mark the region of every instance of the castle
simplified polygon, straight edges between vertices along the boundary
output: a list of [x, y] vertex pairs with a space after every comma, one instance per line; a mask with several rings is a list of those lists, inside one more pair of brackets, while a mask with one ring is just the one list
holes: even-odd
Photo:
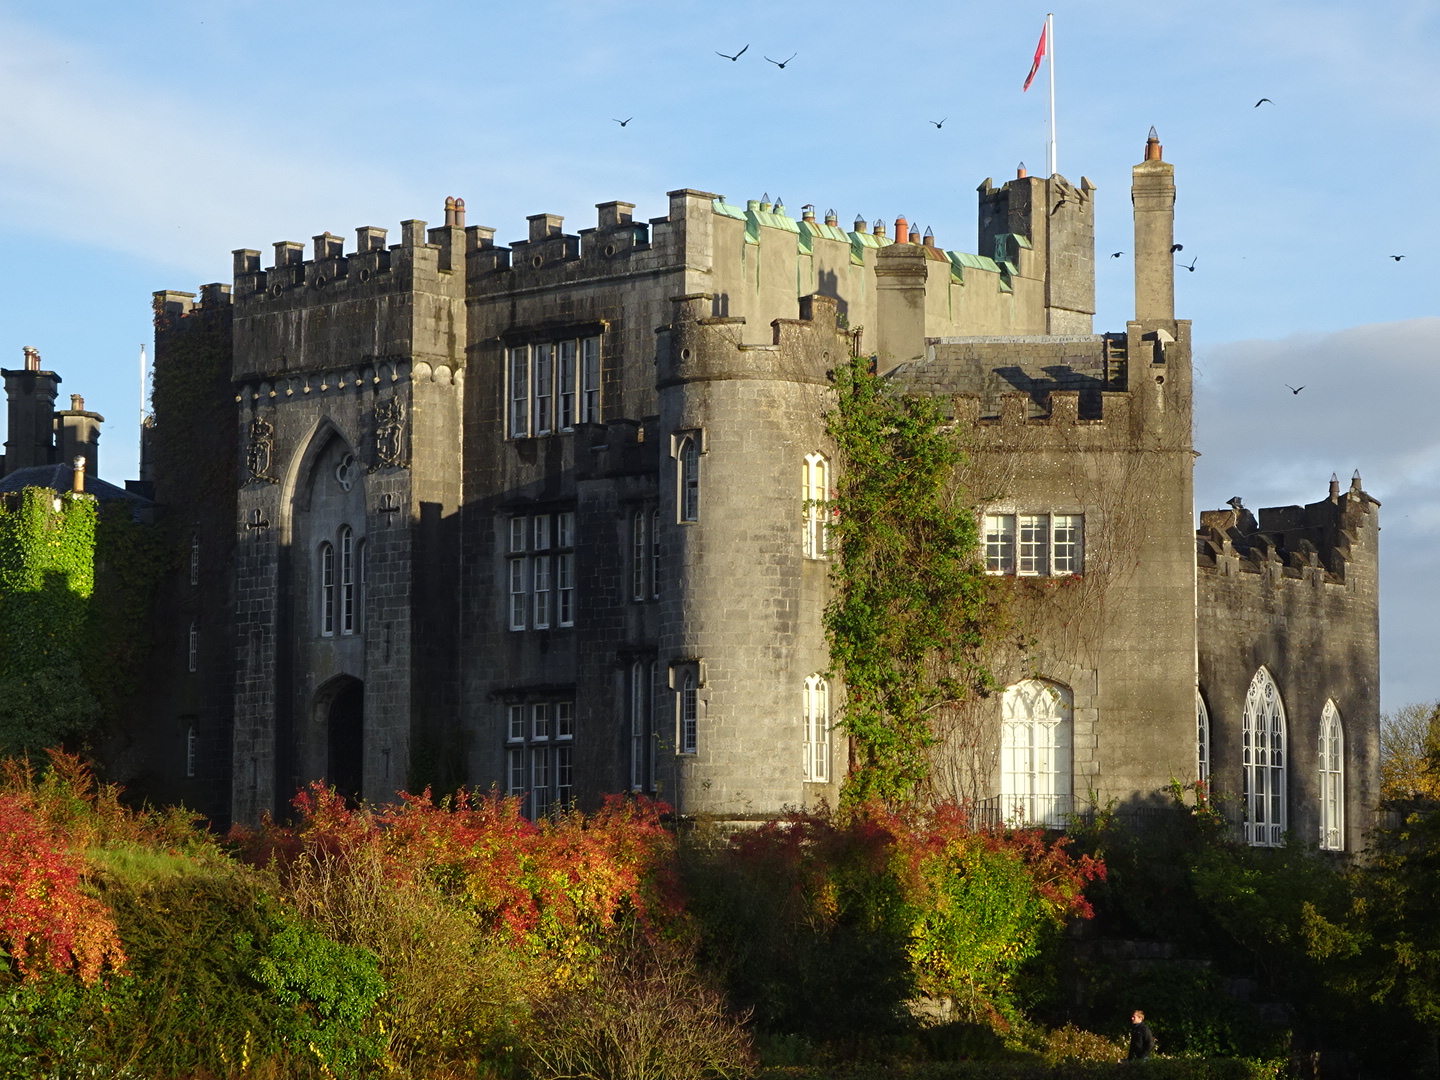
[[1174, 317], [1173, 170], [1153, 133], [1133, 171], [1135, 315], [1122, 330], [1093, 334], [1095, 187], [1056, 175], [980, 185], [977, 254], [946, 249], [902, 220], [843, 227], [830, 215], [687, 189], [669, 192], [669, 214], [641, 223], [626, 202], [599, 203], [596, 225], [571, 235], [558, 215], [532, 215], [527, 238], [503, 246], [448, 199], [443, 226], [405, 220], [393, 245], [382, 228], [359, 228], [352, 251], [335, 235], [275, 244], [270, 266], [255, 249], [234, 252], [234, 284], [156, 293], [155, 413], [145, 471], [183, 557], [163, 599], [166, 636], [152, 676], [155, 721], [136, 738], [132, 785], [238, 822], [281, 811], [296, 788], [321, 776], [352, 796], [383, 801], [399, 787], [469, 785], [521, 794], [531, 814], [612, 792], [656, 793], [682, 812], [747, 820], [836, 799], [848, 764], [841, 687], [831, 671], [821, 619], [831, 586], [823, 509], [840, 466], [826, 431], [834, 367], [855, 350], [903, 389], [939, 396], [966, 443], [966, 495], [980, 504], [986, 568], [1013, 590], [1021, 634], [993, 658], [1004, 690], [938, 718], [936, 788], [1010, 820], [1052, 824], [1092, 805], [1147, 806], [1173, 781], [1204, 781], [1225, 797], [1250, 843], [1276, 845], [1287, 831], [1327, 848], [1358, 849], [1378, 792], [1377, 503], [1354, 483], [1308, 505], [1249, 512], [1240, 502], [1193, 520], [1190, 323]]

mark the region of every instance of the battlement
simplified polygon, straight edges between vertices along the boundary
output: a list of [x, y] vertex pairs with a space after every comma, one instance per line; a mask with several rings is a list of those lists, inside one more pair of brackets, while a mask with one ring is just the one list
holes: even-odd
[[[1197, 535], [1197, 562], [1200, 570], [1228, 574], [1251, 574], [1308, 580], [1318, 583], [1346, 584], [1348, 566], [1361, 556], [1356, 546], [1379, 527], [1374, 511], [1381, 504], [1364, 491], [1357, 471], [1347, 492], [1341, 493], [1339, 479], [1332, 476], [1328, 498], [1312, 504], [1260, 509], [1258, 521], [1237, 496], [1226, 510], [1202, 511]], [[1373, 565], [1375, 557], [1372, 545], [1364, 557]]]
[[388, 230], [375, 226], [357, 227], [354, 251], [346, 254], [343, 238], [327, 232], [312, 237], [312, 259], [306, 260], [304, 243], [286, 240], [273, 243], [273, 264], [265, 268], [259, 249], [238, 249], [233, 252], [234, 297], [244, 303], [293, 298], [315, 291], [357, 288], [412, 287], [417, 276], [436, 279], [457, 269], [465, 252], [487, 245], [495, 231], [482, 226], [465, 227], [464, 199], [449, 197], [445, 205], [445, 225], [429, 228], [424, 220], [412, 219], [400, 223], [400, 243], [386, 246]]

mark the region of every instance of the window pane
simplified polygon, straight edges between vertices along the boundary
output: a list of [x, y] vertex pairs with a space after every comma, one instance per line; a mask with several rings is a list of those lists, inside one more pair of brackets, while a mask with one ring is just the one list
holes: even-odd
[[574, 713], [575, 707], [573, 702], [566, 701], [555, 704], [555, 738], [560, 739], [572, 739], [574, 735]]
[[526, 728], [525, 716], [526, 706], [517, 704], [508, 707], [508, 726], [507, 737], [509, 741], [521, 741], [525, 738]]
[[529, 402], [528, 368], [529, 352], [528, 347], [512, 348], [509, 353], [510, 411], [509, 434], [513, 439], [528, 436]]
[[521, 749], [512, 749], [507, 752], [507, 794], [517, 795], [525, 791], [525, 751]]
[[538, 819], [548, 813], [550, 806], [550, 751], [548, 747], [536, 747], [531, 749], [531, 796], [533, 816]]
[[561, 807], [568, 807], [573, 800], [573, 748], [568, 745], [554, 747], [556, 783], [556, 802]]
[[1024, 575], [1047, 575], [1049, 568], [1048, 545], [1049, 520], [1047, 515], [1020, 515], [1018, 519], [1019, 547], [1017, 573]]
[[686, 671], [683, 677], [680, 699], [680, 753], [696, 753], [698, 746], [698, 696], [694, 672]]
[[575, 615], [574, 561], [575, 556], [572, 552], [556, 555], [557, 617], [559, 626], [573, 626]]
[[698, 520], [698, 492], [699, 488], [698, 465], [699, 452], [695, 439], [687, 437], [682, 441], [679, 452], [680, 468], [679, 516], [681, 521], [692, 522]]
[[526, 551], [526, 527], [527, 519], [523, 517], [515, 517], [510, 519], [509, 551], [513, 553], [519, 553]]
[[581, 381], [582, 403], [581, 420], [586, 423], [600, 423], [600, 339], [596, 337], [584, 339], [581, 352]]
[[355, 629], [355, 614], [354, 557], [352, 530], [347, 527], [341, 529], [340, 538], [341, 622], [341, 631], [345, 634], [352, 634]]
[[629, 703], [630, 757], [630, 787], [633, 792], [643, 790], [645, 771], [645, 705], [647, 696], [644, 681], [645, 669], [643, 663], [637, 662], [632, 665], [630, 673]]
[[647, 515], [642, 511], [637, 511], [632, 516], [631, 588], [632, 600], [639, 601], [645, 599], [645, 572], [649, 554], [646, 533]]
[[533, 627], [539, 629], [547, 628], [550, 623], [550, 558], [541, 556], [533, 559]]
[[562, 548], [569, 548], [574, 546], [574, 526], [575, 516], [574, 512], [564, 512], [556, 515], [556, 546]]
[[521, 630], [526, 627], [526, 592], [527, 562], [526, 558], [515, 558], [509, 562], [510, 588], [510, 629]]
[[537, 703], [532, 706], [532, 738], [539, 740], [546, 740], [550, 738], [551, 732], [551, 705], [547, 703]]
[[329, 635], [334, 633], [335, 625], [335, 560], [333, 546], [327, 542], [321, 548], [322, 627], [322, 634]]
[[534, 417], [532, 430], [537, 435], [550, 433], [552, 423], [554, 359], [554, 345], [543, 344], [535, 347], [533, 351], [532, 375], [534, 386]]
[[576, 363], [577, 357], [576, 342], [572, 340], [560, 343], [558, 356], [559, 378], [559, 425], [562, 430], [572, 429], [576, 419], [576, 386], [577, 378]]
[[1053, 527], [1053, 574], [1083, 574], [1083, 515], [1054, 515], [1052, 519]]
[[537, 515], [534, 519], [534, 528], [533, 532], [534, 550], [539, 551], [549, 550], [551, 534], [550, 528], [551, 524], [550, 514], [545, 515]]
[[1014, 515], [987, 515], [984, 520], [984, 536], [987, 572], [997, 574], [1014, 573], [1015, 521]]
[[658, 508], [651, 512], [650, 534], [651, 548], [651, 577], [650, 581], [652, 598], [658, 598], [660, 594], [661, 549], [660, 544], [660, 518]]

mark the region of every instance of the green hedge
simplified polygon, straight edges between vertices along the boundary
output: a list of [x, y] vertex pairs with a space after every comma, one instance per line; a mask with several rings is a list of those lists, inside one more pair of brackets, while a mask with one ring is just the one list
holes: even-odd
[[757, 1080], [1112, 1080], [1267, 1080], [1278, 1080], [1283, 1074], [1282, 1063], [1230, 1058], [1155, 1058], [1136, 1063], [1069, 1062], [1051, 1066], [1039, 1061], [984, 1061], [843, 1067], [772, 1068], [761, 1070]]

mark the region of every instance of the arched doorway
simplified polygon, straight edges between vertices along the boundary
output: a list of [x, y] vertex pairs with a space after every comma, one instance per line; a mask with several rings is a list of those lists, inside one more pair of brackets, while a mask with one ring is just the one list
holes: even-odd
[[350, 805], [357, 805], [363, 794], [364, 764], [363, 732], [364, 728], [363, 697], [363, 683], [353, 678], [344, 678], [335, 688], [325, 711], [327, 760], [325, 779]]

